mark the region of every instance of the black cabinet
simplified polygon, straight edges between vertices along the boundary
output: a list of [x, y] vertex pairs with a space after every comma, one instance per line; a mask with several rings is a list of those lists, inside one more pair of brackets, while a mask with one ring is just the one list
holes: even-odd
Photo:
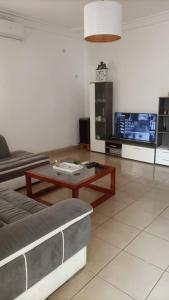
[[80, 118], [79, 121], [79, 130], [80, 144], [90, 144], [90, 118]]
[[111, 137], [112, 133], [112, 103], [113, 83], [111, 82], [98, 82], [96, 83], [95, 84], [95, 136], [96, 140], [106, 140], [106, 139]]
[[91, 150], [96, 152], [105, 153], [105, 142], [106, 140], [111, 138], [112, 134], [112, 118], [113, 110], [112, 112], [113, 98], [113, 83], [111, 82], [92, 82], [94, 83], [90, 83], [90, 132]]
[[160, 98], [159, 99], [159, 105], [158, 122], [157, 140], [157, 146], [160, 147], [160, 146], [165, 147], [169, 147], [169, 97], [162, 97]]

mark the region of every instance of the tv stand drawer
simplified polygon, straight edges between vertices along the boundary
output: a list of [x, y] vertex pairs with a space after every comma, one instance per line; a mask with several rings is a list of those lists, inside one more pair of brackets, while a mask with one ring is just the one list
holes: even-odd
[[155, 149], [153, 148], [144, 147], [140, 146], [130, 145], [123, 144], [122, 147], [122, 157], [125, 158], [135, 160], [141, 161], [143, 162], [154, 163]]
[[157, 149], [156, 152], [156, 163], [158, 164], [167, 165], [168, 167], [169, 163], [169, 150], [167, 149]]
[[156, 163], [159, 164], [167, 166], [169, 166], [169, 157], [168, 159], [164, 158], [162, 158], [156, 157]]

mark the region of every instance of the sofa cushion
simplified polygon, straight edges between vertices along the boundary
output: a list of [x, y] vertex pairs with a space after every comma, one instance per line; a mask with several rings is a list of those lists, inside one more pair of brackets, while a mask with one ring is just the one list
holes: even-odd
[[[66, 260], [88, 244], [90, 233], [90, 220], [89, 215], [92, 211], [91, 206], [78, 199], [69, 199], [61, 201], [51, 207], [47, 207], [38, 203], [36, 208], [35, 201], [27, 197], [16, 192], [5, 189], [1, 189], [0, 196], [0, 206], [5, 208], [0, 210], [2, 214], [7, 213], [6, 217], [9, 223], [18, 220], [0, 229], [0, 245], [4, 245], [0, 249], [0, 299], [5, 300], [11, 300], [23, 293], [27, 287], [31, 287], [55, 269]], [[26, 216], [22, 220], [22, 215]], [[10, 214], [9, 209], [8, 205], [10, 205]]]
[[5, 158], [10, 156], [10, 153], [9, 148], [5, 139], [1, 134], [0, 136], [0, 159]]
[[[54, 230], [55, 234], [59, 232], [61, 227], [63, 231], [67, 229], [71, 224], [76, 223], [80, 219], [85, 217], [92, 213], [92, 207], [88, 204], [84, 202], [79, 199], [66, 199], [68, 200], [63, 200], [52, 206], [46, 208], [34, 214], [32, 214], [25, 218], [19, 220], [6, 226], [3, 226], [0, 230], [0, 245], [4, 245], [0, 249], [0, 261], [7, 257], [12, 255], [17, 252], [20, 254], [20, 249], [25, 249], [29, 244], [33, 243], [38, 240], [45, 236], [47, 237], [50, 232]], [[69, 253], [66, 253], [66, 259], [69, 255]]]
[[16, 192], [9, 189], [1, 189], [0, 192], [0, 227], [5, 226], [3, 225], [9, 224], [24, 218], [41, 210], [45, 208], [46, 208], [46, 206], [22, 194]]
[[35, 154], [25, 151], [18, 151], [11, 152], [11, 156], [4, 158], [0, 160], [0, 182], [2, 182], [16, 178], [24, 175], [27, 170], [49, 163], [49, 159], [46, 155], [42, 154]]

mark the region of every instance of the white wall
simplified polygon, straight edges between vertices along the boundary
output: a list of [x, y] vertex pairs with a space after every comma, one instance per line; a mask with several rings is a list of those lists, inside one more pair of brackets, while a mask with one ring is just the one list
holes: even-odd
[[[61, 37], [58, 37], [54, 34], [26, 28], [26, 38], [23, 42], [19, 41], [0, 37], [0, 133], [5, 136], [12, 150], [21, 149], [32, 151], [44, 151], [64, 147], [78, 143], [78, 119], [84, 115], [84, 83], [83, 60], [83, 42], [79, 40]], [[62, 49], [66, 49], [64, 54]]]
[[157, 113], [158, 109], [158, 100], [159, 96], [167, 96], [169, 91], [169, 21], [163, 22], [144, 27], [125, 31], [121, 40], [113, 43], [98, 44], [86, 43], [85, 48], [85, 75], [86, 81], [85, 85], [86, 97], [86, 107], [85, 105], [86, 116], [89, 115], [89, 82], [95, 80], [95, 70], [99, 62], [102, 60], [108, 64], [110, 71], [110, 78], [114, 83], [114, 111], [131, 112], [152, 112]]
[[[26, 39], [22, 42], [10, 39], [0, 38], [0, 133], [5, 136], [12, 150], [21, 149], [37, 152], [60, 148], [78, 143], [78, 118], [89, 115], [89, 82], [95, 80], [95, 70], [98, 64], [102, 60], [106, 62], [110, 69], [110, 78], [114, 83], [114, 111], [139, 112], [157, 112], [159, 96], [166, 96], [169, 91], [169, 20], [148, 26], [125, 31], [121, 41], [105, 44], [95, 44], [84, 42], [82, 40], [60, 37], [53, 33], [27, 28], [26, 33]], [[67, 49], [64, 54], [62, 49]]]

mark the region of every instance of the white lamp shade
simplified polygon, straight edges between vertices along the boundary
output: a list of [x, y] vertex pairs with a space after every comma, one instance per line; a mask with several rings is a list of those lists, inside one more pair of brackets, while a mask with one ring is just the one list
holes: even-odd
[[121, 38], [122, 32], [122, 7], [120, 3], [112, 1], [96, 1], [94, 2], [88, 3], [84, 8], [84, 36], [85, 40], [92, 42], [108, 42], [117, 40]]

